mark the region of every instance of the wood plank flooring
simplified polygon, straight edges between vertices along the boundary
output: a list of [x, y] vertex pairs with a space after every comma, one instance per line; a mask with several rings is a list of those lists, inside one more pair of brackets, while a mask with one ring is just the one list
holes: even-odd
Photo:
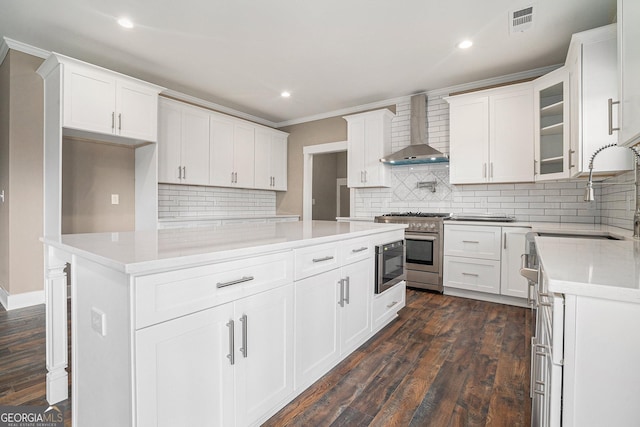
[[412, 290], [407, 290], [407, 305], [396, 320], [265, 423], [265, 427], [276, 426], [522, 426], [530, 426], [529, 372], [531, 313], [526, 309]]
[[[397, 319], [264, 424], [264, 426], [435, 426], [530, 426], [529, 371], [531, 313], [526, 309], [412, 290], [407, 290], [407, 305]], [[44, 305], [6, 312], [0, 307], [0, 405], [46, 405]], [[58, 405], [65, 410], [65, 426], [71, 426], [70, 403], [66, 401]]]

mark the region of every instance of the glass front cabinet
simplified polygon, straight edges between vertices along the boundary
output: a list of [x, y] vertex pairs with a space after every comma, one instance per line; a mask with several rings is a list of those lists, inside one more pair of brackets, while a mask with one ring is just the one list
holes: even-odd
[[575, 154], [570, 147], [570, 128], [568, 124], [569, 116], [569, 74], [563, 67], [534, 80], [534, 102], [535, 120], [534, 124], [535, 156], [535, 175], [536, 181], [561, 179], [570, 177], [570, 169], [574, 167], [575, 159]]

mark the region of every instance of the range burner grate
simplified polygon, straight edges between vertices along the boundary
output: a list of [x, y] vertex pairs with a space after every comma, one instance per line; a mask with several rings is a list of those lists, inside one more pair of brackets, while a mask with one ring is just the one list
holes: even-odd
[[425, 212], [400, 212], [396, 213], [392, 213], [381, 215], [384, 217], [435, 217], [446, 218], [451, 216], [453, 214], [449, 213]]

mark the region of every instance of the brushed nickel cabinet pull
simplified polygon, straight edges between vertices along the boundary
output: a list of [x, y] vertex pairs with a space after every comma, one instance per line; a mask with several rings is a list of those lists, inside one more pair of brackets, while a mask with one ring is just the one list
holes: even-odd
[[112, 112], [112, 130], [115, 129], [115, 112]]
[[186, 166], [181, 167], [183, 168], [183, 172], [182, 176], [183, 174], [182, 178], [185, 179], [186, 179]]
[[342, 307], [344, 307], [344, 300], [345, 302], [344, 295], [344, 279], [340, 279], [338, 283], [340, 284], [340, 299], [338, 302], [338, 304]]
[[254, 276], [244, 276], [242, 278], [226, 282], [218, 282], [216, 285], [217, 288], [221, 288], [233, 285], [250, 281], [254, 280]]
[[393, 302], [389, 304], [385, 307], [390, 308], [391, 308], [397, 304], [399, 303], [397, 301], [393, 301]]
[[367, 247], [360, 247], [362, 248], [354, 249], [353, 248], [352, 253], [357, 253], [367, 250]]
[[466, 276], [479, 277], [479, 274], [474, 273], [470, 273], [462, 272], [462, 275]]
[[620, 104], [620, 101], [616, 101], [614, 102], [612, 98], [608, 98], [608, 135], [612, 135], [614, 131], [618, 131], [621, 129], [618, 127], [613, 128], [613, 105], [616, 104]]
[[118, 119], [118, 130], [121, 131], [122, 125], [121, 127], [122, 122], [121, 118], [122, 114], [120, 113], [119, 112]]
[[320, 258], [315, 258], [311, 260], [315, 263], [331, 260], [335, 258], [332, 256], [327, 256]]
[[468, 240], [464, 240], [461, 242], [466, 243], [472, 243], [477, 244], [481, 243], [478, 241]]
[[569, 169], [570, 169], [576, 166], [572, 164], [572, 154], [576, 152], [570, 148], [568, 151], [568, 157]]
[[344, 280], [345, 280], [345, 297], [344, 299], [347, 304], [350, 304], [350, 279], [348, 275]]
[[245, 359], [246, 358], [248, 353], [247, 351], [248, 331], [248, 319], [246, 314], [242, 314], [244, 315], [240, 318], [240, 320], [242, 324], [242, 348], [241, 346], [240, 351]]
[[229, 322], [225, 325], [228, 327], [229, 331], [229, 354], [226, 356], [229, 360], [231, 365], [234, 365], [235, 363], [234, 346], [235, 348], [234, 337], [234, 322], [233, 320], [229, 320]]

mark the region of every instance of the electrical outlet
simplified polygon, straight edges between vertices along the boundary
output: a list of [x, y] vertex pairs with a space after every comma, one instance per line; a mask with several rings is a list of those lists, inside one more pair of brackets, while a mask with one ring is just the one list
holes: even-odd
[[114, 205], [118, 205], [119, 203], [119, 194], [111, 194], [111, 204]]
[[92, 329], [102, 336], [106, 336], [106, 317], [105, 313], [98, 309], [93, 307], [91, 311], [91, 323]]

